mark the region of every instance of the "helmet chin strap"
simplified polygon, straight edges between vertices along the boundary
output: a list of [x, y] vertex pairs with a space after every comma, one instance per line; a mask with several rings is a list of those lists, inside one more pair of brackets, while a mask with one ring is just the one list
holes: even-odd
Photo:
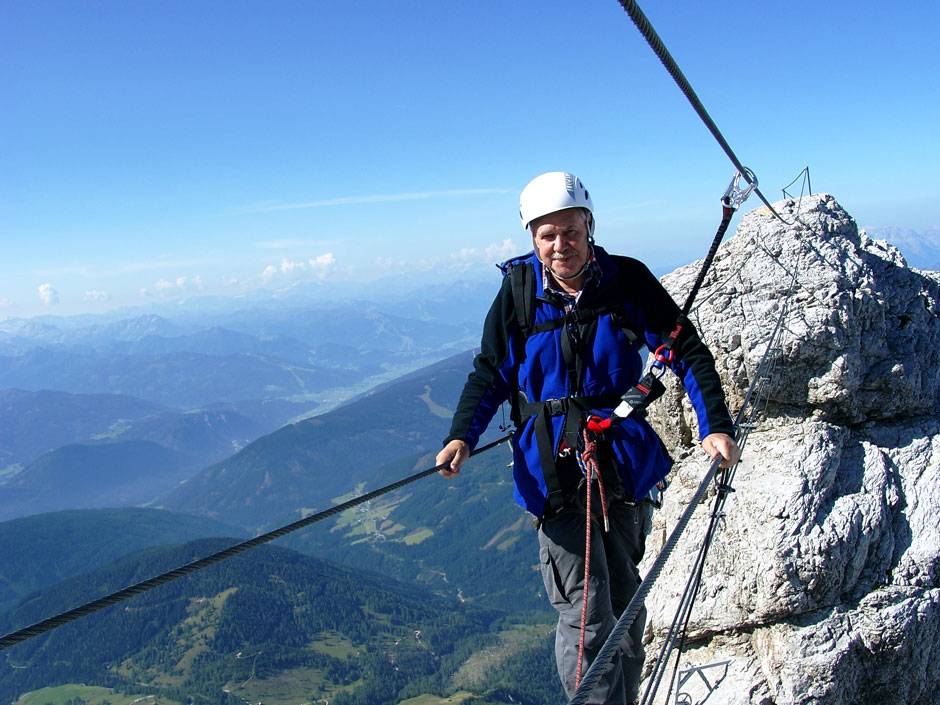
[[587, 270], [593, 258], [593, 249], [594, 241], [593, 236], [589, 236], [588, 240], [589, 250], [588, 255], [583, 266], [576, 274], [565, 277], [554, 272], [550, 265], [546, 265], [543, 261], [542, 265], [547, 267], [552, 276], [561, 281], [570, 281], [581, 277]]
[[568, 281], [576, 279], [582, 276], [587, 269], [589, 262], [585, 262], [585, 265], [575, 274], [567, 277], [559, 275], [553, 271], [549, 265], [549, 270], [554, 278], [564, 281]]

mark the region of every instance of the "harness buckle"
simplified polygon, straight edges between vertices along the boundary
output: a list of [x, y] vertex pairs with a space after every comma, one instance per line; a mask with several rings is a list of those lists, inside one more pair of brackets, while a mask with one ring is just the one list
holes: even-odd
[[566, 399], [548, 399], [544, 402], [547, 408], [548, 415], [553, 416], [559, 416], [565, 414], [567, 410]]

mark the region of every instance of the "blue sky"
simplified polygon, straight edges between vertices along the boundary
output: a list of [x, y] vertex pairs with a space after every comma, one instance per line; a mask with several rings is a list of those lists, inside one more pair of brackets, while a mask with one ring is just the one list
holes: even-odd
[[[717, 203], [734, 169], [615, 0], [431, 2], [173, 2], [0, 0], [0, 317], [82, 313], [210, 295], [234, 296], [301, 285], [329, 294], [345, 284], [392, 277], [398, 284], [497, 275], [491, 262], [531, 248], [517, 221], [518, 192], [534, 174], [559, 169], [577, 172], [591, 189], [597, 211], [598, 241], [616, 252], [635, 254], [660, 271], [703, 256], [720, 216]], [[645, 11], [743, 163], [755, 171], [770, 201], [808, 164], [814, 190], [832, 193], [862, 226], [935, 233], [940, 221], [938, 46], [939, 11], [937, 3], [791, 2], [781, 6], [737, 0], [721, 2], [643, 2]]]

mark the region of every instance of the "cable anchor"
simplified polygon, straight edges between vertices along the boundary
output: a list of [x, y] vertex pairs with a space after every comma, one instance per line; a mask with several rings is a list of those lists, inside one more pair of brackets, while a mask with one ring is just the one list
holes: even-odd
[[[735, 174], [721, 199], [722, 204], [726, 207], [736, 210], [746, 201], [749, 196], [758, 186], [758, 180], [752, 171], [746, 167], [742, 167], [744, 172], [739, 171]], [[739, 184], [743, 175], [748, 185], [742, 188]]]

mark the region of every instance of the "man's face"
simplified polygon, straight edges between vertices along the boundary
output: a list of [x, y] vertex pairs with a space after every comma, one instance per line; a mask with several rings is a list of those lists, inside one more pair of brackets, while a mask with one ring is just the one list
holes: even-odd
[[559, 277], [568, 278], [577, 275], [585, 265], [589, 256], [588, 231], [583, 214], [578, 208], [569, 208], [543, 216], [533, 221], [530, 225], [533, 236], [533, 244], [540, 261]]

